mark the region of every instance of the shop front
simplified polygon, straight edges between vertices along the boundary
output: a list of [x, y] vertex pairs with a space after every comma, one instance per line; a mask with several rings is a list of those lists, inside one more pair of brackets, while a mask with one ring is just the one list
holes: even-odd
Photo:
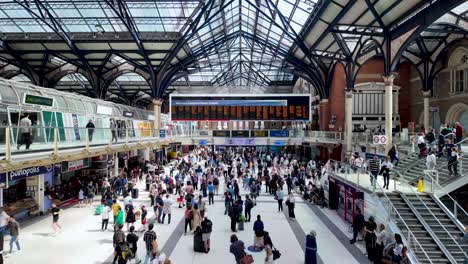
[[18, 170], [0, 174], [0, 181], [5, 188], [1, 189], [2, 195], [2, 205], [7, 214], [11, 215], [18, 219], [41, 214], [51, 208], [51, 204], [47, 203], [44, 195], [45, 189], [45, 185], [52, 182], [54, 174], [54, 166], [50, 165], [51, 166], [37, 166]]
[[364, 213], [364, 193], [361, 191], [337, 179], [330, 175], [328, 175], [329, 190], [329, 194], [330, 208], [337, 209], [338, 214], [346, 221], [352, 223], [357, 210], [359, 209]]
[[65, 161], [55, 165], [55, 175], [52, 183], [45, 186], [46, 194], [45, 202], [50, 204], [54, 203], [59, 206], [66, 206], [72, 204], [76, 201], [81, 183], [91, 177], [87, 168], [90, 166], [91, 160], [90, 158], [72, 161]]

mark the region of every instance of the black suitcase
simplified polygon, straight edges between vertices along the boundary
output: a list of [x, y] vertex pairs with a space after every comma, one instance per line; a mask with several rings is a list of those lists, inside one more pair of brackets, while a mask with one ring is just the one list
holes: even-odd
[[132, 190], [132, 198], [134, 199], [138, 199], [139, 194], [139, 190], [135, 188], [133, 189]]
[[195, 233], [194, 236], [194, 251], [196, 252], [200, 252], [205, 253], [204, 243], [202, 238], [202, 234], [200, 233]]

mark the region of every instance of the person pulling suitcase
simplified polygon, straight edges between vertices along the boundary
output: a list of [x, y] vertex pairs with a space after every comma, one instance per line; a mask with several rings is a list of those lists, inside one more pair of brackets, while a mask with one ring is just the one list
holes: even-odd
[[213, 222], [210, 220], [206, 215], [204, 219], [201, 223], [202, 235], [202, 239], [204, 243], [204, 248], [206, 253], [208, 253], [210, 250], [210, 240], [212, 229]]

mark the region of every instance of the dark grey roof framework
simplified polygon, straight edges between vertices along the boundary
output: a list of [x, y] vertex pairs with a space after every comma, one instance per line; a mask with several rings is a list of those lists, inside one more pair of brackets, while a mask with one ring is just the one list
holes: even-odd
[[439, 55], [454, 42], [466, 36], [468, 27], [467, 18], [468, 2], [461, 0], [217, 0], [0, 0], [0, 76], [10, 78], [22, 74], [18, 79], [29, 79], [36, 84], [128, 104], [143, 106], [150, 103], [152, 98], [162, 98], [172, 91], [171, 86], [248, 86], [252, 87], [292, 85], [299, 76], [311, 83], [321, 97], [328, 97], [329, 75], [337, 61], [345, 65], [348, 89], [352, 89], [358, 69], [370, 58], [379, 57], [384, 58], [386, 74], [396, 70], [402, 58], [415, 64], [424, 82], [424, 89], [431, 90], [433, 78], [440, 69], [436, 62]]

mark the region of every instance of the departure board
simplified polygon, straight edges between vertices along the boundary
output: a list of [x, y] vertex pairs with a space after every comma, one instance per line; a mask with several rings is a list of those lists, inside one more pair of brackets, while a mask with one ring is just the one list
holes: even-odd
[[310, 96], [306, 95], [292, 95], [268, 94], [255, 96], [249, 95], [219, 95], [174, 94], [170, 96], [170, 115], [172, 121], [218, 121], [241, 120], [272, 121], [310, 121]]

